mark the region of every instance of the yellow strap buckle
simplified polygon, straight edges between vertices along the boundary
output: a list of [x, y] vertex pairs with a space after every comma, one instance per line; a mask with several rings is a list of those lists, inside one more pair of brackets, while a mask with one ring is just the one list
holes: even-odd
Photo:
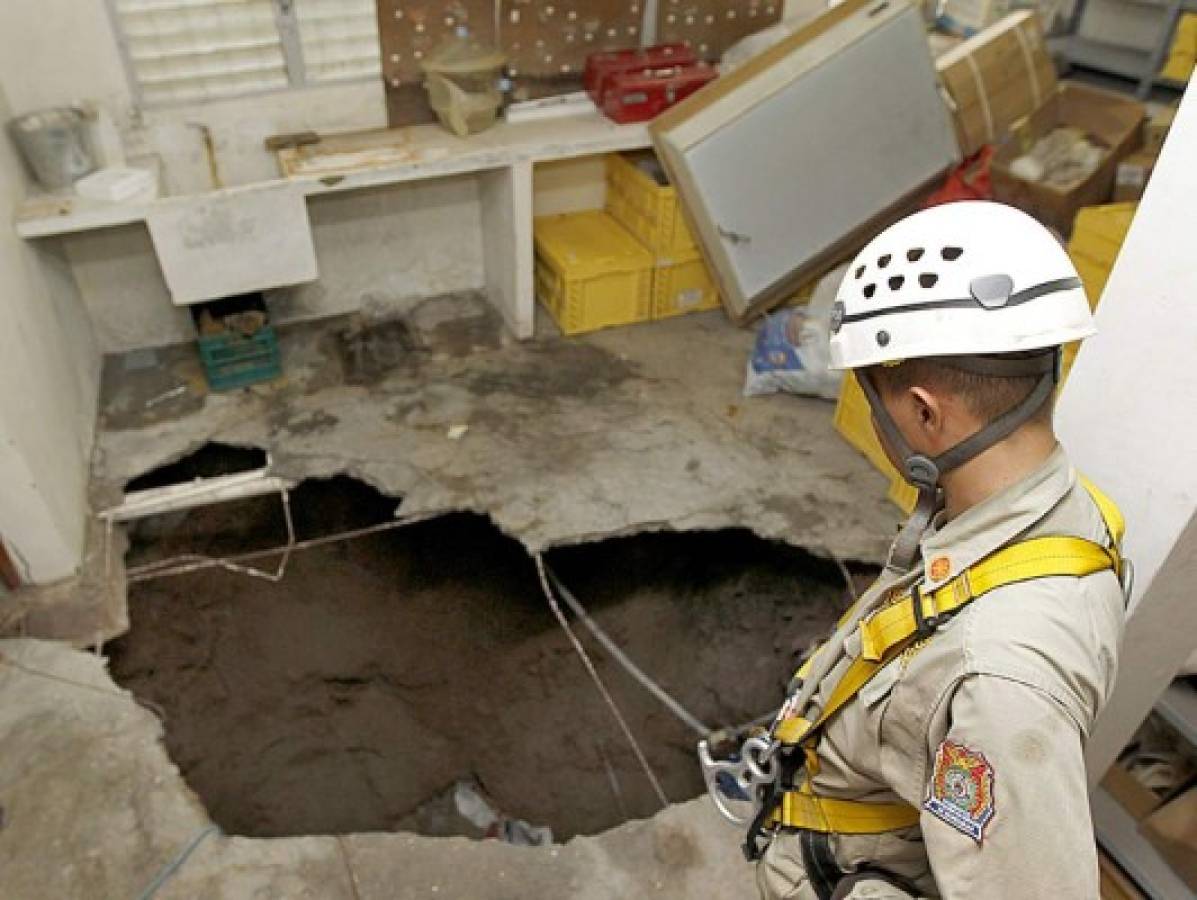
[[904, 803], [874, 803], [815, 797], [805, 791], [794, 790], [784, 793], [773, 824], [788, 828], [795, 828], [826, 833], [855, 834], [876, 834], [904, 829], [919, 824], [919, 809]]

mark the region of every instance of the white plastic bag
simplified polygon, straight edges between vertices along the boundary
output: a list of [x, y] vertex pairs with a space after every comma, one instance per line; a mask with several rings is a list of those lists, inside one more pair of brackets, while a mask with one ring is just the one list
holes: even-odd
[[839, 286], [847, 269], [846, 264], [830, 272], [819, 281], [808, 306], [783, 309], [766, 317], [758, 334], [753, 353], [748, 362], [744, 396], [757, 396], [783, 392], [834, 400], [839, 396], [843, 373], [829, 370], [829, 345], [831, 313]]

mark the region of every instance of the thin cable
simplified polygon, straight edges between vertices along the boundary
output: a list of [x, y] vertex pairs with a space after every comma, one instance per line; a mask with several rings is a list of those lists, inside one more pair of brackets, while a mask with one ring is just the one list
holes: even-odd
[[430, 513], [337, 533], [277, 547], [217, 558], [188, 554], [150, 563], [127, 570], [126, 580], [130, 583], [183, 574], [214, 567], [273, 580], [273, 574], [238, 564], [282, 553], [289, 554], [318, 546], [350, 540], [422, 522], [440, 515]]
[[611, 695], [602, 681], [593, 663], [571, 628], [549, 584], [542, 555], [538, 552], [533, 555], [542, 589], [551, 609], [620, 727], [652, 786], [663, 808], [668, 807], [669, 801], [635, 737]]
[[121, 699], [131, 699], [137, 704], [155, 715], [162, 723], [166, 722], [166, 712], [159, 704], [131, 693], [108, 689], [100, 686], [80, 681], [31, 667], [15, 660], [6, 654], [0, 653], [0, 664], [7, 665], [28, 675], [38, 677], [70, 686]]
[[150, 900], [181, 867], [207, 837], [211, 834], [219, 831], [219, 827], [212, 823], [199, 832], [158, 874], [139, 896], [139, 900]]
[[342, 835], [335, 835], [335, 840], [345, 869], [349, 880], [350, 888], [354, 900], [361, 900], [361, 895], [359, 890], [356, 876], [352, 866], [347, 847], [345, 846]]
[[827, 546], [824, 550], [837, 567], [845, 583], [846, 588], [853, 604], [859, 599], [859, 597], [851, 573], [842, 559]]
[[637, 666], [588, 614], [583, 606], [561, 581], [552, 568], [545, 564], [544, 568], [550, 581], [565, 602], [596, 639], [623, 668], [650, 693], [669, 709], [671, 713], [701, 737], [706, 738], [713, 730], [695, 717]]

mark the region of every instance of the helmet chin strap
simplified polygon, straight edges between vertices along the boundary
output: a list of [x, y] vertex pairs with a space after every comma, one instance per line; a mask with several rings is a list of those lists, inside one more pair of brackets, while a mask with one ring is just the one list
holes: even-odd
[[959, 467], [1006, 438], [1033, 417], [1050, 398], [1059, 380], [1060, 348], [1051, 348], [1035, 355], [935, 357], [937, 362], [975, 374], [999, 377], [1039, 376], [1036, 385], [1024, 399], [970, 436], [934, 458], [914, 451], [889, 413], [871, 379], [862, 374], [858, 380], [868, 400], [874, 417], [887, 442], [903, 462], [904, 476], [919, 491], [916, 506], [894, 542], [886, 568], [900, 574], [908, 572], [919, 556], [921, 539], [943, 502], [940, 480], [943, 475]]

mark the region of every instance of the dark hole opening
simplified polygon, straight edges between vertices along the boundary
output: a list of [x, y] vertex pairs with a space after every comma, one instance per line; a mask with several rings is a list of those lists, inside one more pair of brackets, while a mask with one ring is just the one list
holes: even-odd
[[[229, 834], [259, 837], [382, 830], [482, 837], [486, 832], [462, 816], [455, 798], [459, 783], [478, 785], [493, 807], [509, 818], [551, 828], [556, 841], [653, 814], [658, 807], [650, 786], [584, 669], [548, 609], [528, 553], [481, 516], [456, 514], [406, 527], [296, 553], [279, 584], [213, 569], [130, 585], [131, 632], [109, 646], [118, 682], [165, 711], [166, 747], [217, 823]], [[801, 652], [830, 627], [847, 602], [842, 577], [833, 564], [742, 530], [643, 534], [549, 552], [546, 559], [592, 615], [639, 665], [706, 724], [716, 727], [746, 722], [776, 707]], [[575, 626], [672, 801], [693, 798], [703, 792], [691, 733], [616, 665], [577, 622]], [[260, 498], [186, 513], [167, 534], [137, 540], [133, 554], [162, 556], [164, 541], [173, 552], [207, 553], [228, 547], [217, 521], [263, 540], [277, 535], [278, 507]], [[351, 478], [306, 482], [294, 491], [292, 504], [301, 537], [389, 519], [397, 503]]]
[[191, 482], [198, 478], [211, 478], [263, 468], [267, 463], [267, 453], [258, 447], [240, 447], [218, 442], [208, 442], [193, 452], [176, 461], [154, 469], [129, 481], [124, 488], [127, 493]]

